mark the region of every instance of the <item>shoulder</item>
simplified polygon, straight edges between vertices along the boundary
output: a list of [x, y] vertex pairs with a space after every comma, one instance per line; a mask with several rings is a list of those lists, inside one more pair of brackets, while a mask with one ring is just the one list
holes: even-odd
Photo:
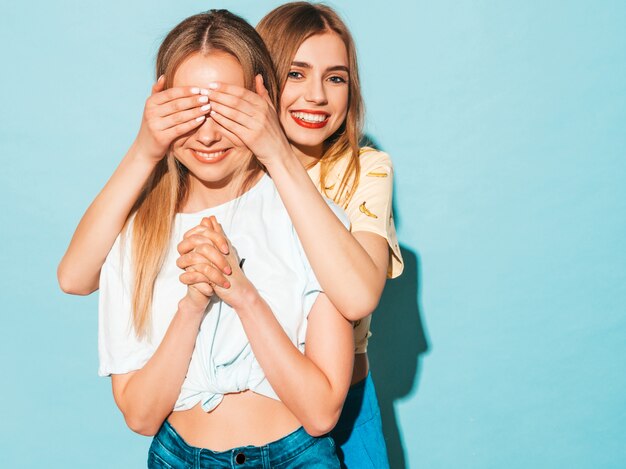
[[383, 167], [392, 169], [392, 164], [391, 157], [385, 152], [369, 147], [362, 147], [359, 152], [359, 161], [361, 168], [361, 176], [378, 167]]

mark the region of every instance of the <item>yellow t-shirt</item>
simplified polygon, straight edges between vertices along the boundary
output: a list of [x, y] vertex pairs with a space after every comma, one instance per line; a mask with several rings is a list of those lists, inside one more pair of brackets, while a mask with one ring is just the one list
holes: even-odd
[[[350, 232], [367, 231], [381, 236], [387, 240], [390, 251], [390, 261], [388, 269], [388, 278], [394, 278], [400, 275], [403, 269], [403, 262], [397, 238], [392, 210], [393, 174], [393, 168], [390, 157], [386, 153], [367, 147], [360, 149], [360, 174], [358, 187], [348, 204], [343, 206], [351, 223]], [[344, 158], [340, 159], [329, 172], [326, 179], [326, 192], [330, 198], [334, 197], [338, 190], [350, 160], [348, 153]], [[371, 335], [370, 329], [371, 315], [354, 323], [355, 353], [366, 353], [368, 340]], [[308, 174], [323, 194], [320, 185], [320, 165], [316, 164], [308, 170]]]

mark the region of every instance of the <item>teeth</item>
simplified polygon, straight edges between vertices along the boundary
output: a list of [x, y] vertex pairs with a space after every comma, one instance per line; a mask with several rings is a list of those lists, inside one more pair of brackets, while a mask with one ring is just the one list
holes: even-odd
[[214, 159], [224, 154], [226, 150], [222, 150], [214, 152], [206, 153], [208, 152], [203, 152], [195, 150], [196, 154], [203, 158], [210, 159]]
[[314, 114], [302, 112], [292, 112], [292, 115], [298, 119], [302, 120], [306, 122], [314, 123], [318, 123], [322, 122], [326, 120], [328, 116], [327, 115], [319, 114]]

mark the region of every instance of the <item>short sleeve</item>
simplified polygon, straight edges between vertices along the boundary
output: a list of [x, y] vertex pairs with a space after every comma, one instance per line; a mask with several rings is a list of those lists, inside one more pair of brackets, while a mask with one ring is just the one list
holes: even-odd
[[131, 291], [132, 279], [132, 272], [130, 258], [131, 251], [130, 236], [125, 236], [132, 231], [129, 229], [118, 236], [101, 270], [99, 294], [99, 323], [98, 328], [99, 376], [107, 376], [114, 374], [122, 374], [141, 369], [153, 354], [154, 350], [147, 339], [137, 340], [132, 323]]
[[403, 261], [397, 238], [392, 209], [393, 179], [393, 168], [390, 157], [386, 153], [367, 148], [361, 150], [360, 163], [361, 169], [358, 187], [347, 206], [346, 211], [351, 223], [351, 232], [364, 231], [378, 234], [387, 240], [391, 253], [391, 260], [388, 271], [388, 277], [394, 278], [400, 275], [403, 269]]
[[[319, 294], [323, 291], [315, 275], [308, 259], [294, 228], [292, 228], [300, 258], [303, 266], [304, 278], [304, 286], [302, 298], [302, 305], [304, 317], [308, 316]], [[346, 228], [349, 229], [350, 223], [346, 212], [328, 198], [324, 197], [324, 199], [333, 212]], [[298, 336], [299, 345], [302, 350], [306, 333], [305, 327], [299, 331]]]

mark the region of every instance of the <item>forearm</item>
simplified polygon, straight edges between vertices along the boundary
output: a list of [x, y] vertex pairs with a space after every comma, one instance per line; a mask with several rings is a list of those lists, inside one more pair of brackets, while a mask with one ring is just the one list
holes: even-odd
[[296, 157], [276, 159], [276, 163], [268, 168], [297, 232], [310, 263], [324, 291], [342, 314], [349, 320], [358, 320], [368, 315], [375, 309], [385, 284], [388, 257], [375, 261], [349, 230], [345, 228], [321, 196], [304, 168]]
[[[258, 294], [250, 296], [251, 300], [244, 306], [236, 309], [255, 355], [267, 378], [281, 400], [298, 419], [310, 434], [319, 435], [326, 433], [333, 428], [340, 414], [347, 390], [352, 364], [352, 329], [350, 324], [342, 319], [345, 323], [347, 339], [343, 345], [343, 353], [341, 343], [334, 352], [344, 357], [345, 377], [337, 378], [342, 373], [326, 372], [307, 356], [302, 354], [288, 337], [266, 302]], [[342, 357], [336, 357], [335, 362], [340, 362]]]
[[57, 273], [59, 283], [63, 291], [72, 294], [86, 295], [98, 289], [99, 275], [102, 266], [116, 238], [122, 229], [126, 220], [146, 181], [152, 172], [156, 163], [154, 159], [146, 158], [139, 147], [134, 143], [102, 190], [86, 211], [77, 227], [67, 250], [59, 265]]
[[133, 431], [146, 435], [154, 435], [158, 430], [163, 422], [172, 411], [187, 373], [202, 318], [202, 314], [188, 312], [183, 307], [179, 307], [161, 343], [154, 354], [141, 370], [134, 372], [130, 378], [120, 386], [114, 385], [114, 397], [128, 425]]

